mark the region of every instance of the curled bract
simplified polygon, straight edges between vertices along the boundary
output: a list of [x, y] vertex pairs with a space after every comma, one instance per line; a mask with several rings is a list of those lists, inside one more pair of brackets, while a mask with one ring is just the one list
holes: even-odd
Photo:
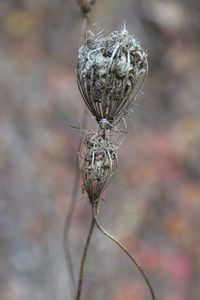
[[108, 120], [110, 123], [115, 124], [126, 115], [128, 111], [133, 104], [134, 99], [141, 88], [148, 71], [147, 54], [136, 40], [134, 36], [129, 34], [124, 27], [122, 30], [113, 32], [106, 36], [95, 36], [90, 32], [84, 43], [79, 50], [77, 69], [77, 80], [80, 91], [86, 105], [96, 119], [98, 123], [104, 119]]

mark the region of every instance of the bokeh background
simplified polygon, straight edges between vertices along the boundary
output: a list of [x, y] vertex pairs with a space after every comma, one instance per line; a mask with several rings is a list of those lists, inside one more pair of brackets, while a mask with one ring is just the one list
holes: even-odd
[[[133, 112], [129, 116], [127, 124], [130, 133], [125, 139], [119, 151], [119, 169], [105, 196], [99, 217], [107, 230], [120, 239], [131, 251], [146, 271], [160, 300], [200, 300], [200, 87], [200, 4], [199, 0], [101, 0], [97, 1], [91, 16], [96, 31], [103, 29], [107, 32], [120, 29], [125, 21], [130, 32], [134, 33], [148, 53], [149, 73], [142, 93], [138, 98]], [[74, 186], [75, 164], [80, 132], [70, 127], [67, 123], [78, 126], [83, 114], [82, 100], [77, 89], [75, 71], [82, 19], [76, 0], [0, 0], [0, 300], [70, 300], [69, 277], [66, 268], [63, 247], [63, 235], [65, 218], [69, 210], [71, 196]], [[139, 273], [122, 252], [99, 232], [95, 230], [88, 256], [82, 300], [150, 300], [149, 292]], [[82, 195], [79, 184], [75, 212], [70, 233], [70, 244], [76, 277], [78, 278], [80, 260], [91, 216], [86, 195]], [[93, 121], [87, 114], [87, 127]]]

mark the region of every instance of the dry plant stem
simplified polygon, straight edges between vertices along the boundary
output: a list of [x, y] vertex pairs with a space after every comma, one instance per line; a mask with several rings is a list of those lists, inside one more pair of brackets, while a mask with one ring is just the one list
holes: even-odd
[[[72, 299], [76, 298], [75, 297], [75, 278], [74, 274], [72, 260], [69, 245], [70, 245], [69, 238], [70, 228], [73, 215], [75, 210], [76, 202], [76, 197], [78, 193], [78, 186], [80, 178], [80, 174], [79, 170], [78, 159], [76, 159], [75, 176], [74, 183], [71, 200], [69, 211], [67, 216], [66, 217], [64, 229], [64, 247], [66, 263], [68, 267], [71, 282], [70, 286]], [[81, 44], [82, 43], [84, 39], [84, 35], [88, 27], [90, 27], [90, 20], [88, 16], [88, 14], [82, 14], [83, 16], [83, 20], [82, 24], [81, 33], [79, 44]], [[86, 125], [86, 112], [85, 107], [83, 113], [83, 118], [82, 127], [84, 128]], [[81, 139], [80, 137], [79, 146], [80, 148]], [[95, 5], [95, 0], [94, 3]]]
[[85, 33], [87, 29], [90, 25], [90, 20], [88, 16], [89, 15], [84, 15], [83, 17], [83, 21], [81, 29], [81, 35], [79, 45], [79, 47], [84, 40]]
[[84, 269], [87, 256], [89, 246], [91, 238], [95, 224], [95, 220], [93, 216], [91, 223], [89, 231], [86, 242], [83, 253], [81, 261], [80, 271], [79, 274], [79, 278], [77, 291], [76, 300], [80, 300], [82, 289], [84, 274]]
[[[74, 215], [76, 204], [76, 200], [78, 192], [79, 187], [80, 175], [78, 159], [76, 156], [75, 174], [73, 186], [73, 190], [72, 192], [70, 205], [68, 213], [66, 217], [64, 229], [64, 240], [63, 238], [65, 257], [66, 262], [69, 272], [70, 280], [71, 282], [70, 286], [71, 292], [71, 298], [75, 300], [75, 289], [76, 291], [75, 279], [72, 261], [70, 250], [69, 245], [70, 247], [69, 237], [70, 233], [70, 229], [73, 215]], [[85, 127], [86, 125], [86, 112], [85, 108], [83, 109], [82, 126]], [[81, 142], [81, 138], [80, 137], [78, 149], [80, 147]]]
[[[110, 234], [102, 227], [97, 219], [97, 215], [98, 209], [96, 206], [97, 205], [95, 202], [92, 206], [92, 211], [93, 217], [95, 221], [95, 223], [99, 230], [116, 244], [128, 255], [131, 260], [136, 266], [140, 272], [148, 286], [153, 300], [156, 300], [156, 298], [152, 287], [151, 284], [146, 275], [144, 272], [144, 271], [134, 258], [126, 248], [125, 246], [124, 246]], [[99, 203], [97, 204], [99, 205]]]
[[[68, 267], [71, 283], [71, 296], [73, 300], [75, 296], [75, 280], [72, 261], [71, 255], [69, 247], [69, 235], [72, 218], [75, 210], [75, 202], [78, 191], [78, 185], [80, 177], [80, 175], [78, 163], [78, 159], [76, 159], [75, 175], [74, 184], [69, 211], [67, 216], [66, 218], [64, 230], [64, 246], [66, 263]], [[87, 14], [86, 14], [84, 15], [83, 16], [83, 20], [82, 24], [81, 33], [79, 44], [81, 44], [84, 38], [84, 34], [88, 26], [89, 27], [90, 26], [90, 22], [89, 18]], [[86, 112], [84, 108], [83, 115], [83, 125], [81, 126], [85, 127], [86, 119]], [[79, 146], [80, 148], [81, 139], [80, 137]]]
[[76, 196], [77, 196], [80, 176], [78, 164], [78, 159], [76, 159], [75, 176], [73, 189], [72, 194], [69, 211], [67, 216], [66, 218], [64, 230], [64, 247], [66, 263], [68, 268], [71, 282], [70, 286], [71, 290], [71, 295], [72, 299], [74, 299], [75, 293], [75, 278], [73, 268], [72, 260], [69, 245], [70, 247], [69, 236], [72, 218], [74, 214], [76, 202]]
[[[87, 29], [91, 27], [91, 23], [90, 19], [88, 15], [88, 13], [92, 10], [93, 6], [91, 7], [90, 11], [89, 11], [86, 13], [83, 12], [82, 9], [81, 5], [79, 4], [80, 5], [80, 9], [82, 13], [83, 21], [81, 31], [81, 35], [79, 45], [80, 46], [82, 42], [84, 42], [85, 37], [85, 33]], [[83, 6], [87, 5], [86, 4], [86, 2], [85, 4], [83, 0]], [[96, 1], [94, 1], [93, 5], [94, 5]]]

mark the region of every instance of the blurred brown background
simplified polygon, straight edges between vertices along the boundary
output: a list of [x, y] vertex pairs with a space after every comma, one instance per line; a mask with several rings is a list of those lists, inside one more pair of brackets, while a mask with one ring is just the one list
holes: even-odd
[[[159, 300], [200, 300], [200, 108], [200, 68], [200, 0], [114, 0], [98, 0], [91, 17], [96, 29], [119, 30], [125, 21], [129, 32], [134, 33], [148, 53], [150, 71], [143, 90], [136, 102], [134, 111], [128, 118], [128, 129], [132, 132], [125, 140], [119, 151], [119, 169], [105, 196], [100, 215], [101, 222], [132, 251], [149, 276]], [[63, 248], [63, 229], [73, 187], [76, 153], [79, 141], [79, 131], [68, 126], [65, 121], [77, 126], [82, 117], [82, 101], [76, 85], [75, 69], [82, 19], [76, 2], [72, 0], [0, 0], [0, 300], [59, 300], [70, 299], [68, 274], [65, 266]], [[126, 256], [99, 232], [95, 230], [87, 263], [82, 300], [148, 300], [150, 296], [141, 276]], [[90, 219], [90, 211], [86, 196], [82, 196], [80, 186], [76, 209], [71, 231], [71, 249], [77, 278], [82, 251]]]

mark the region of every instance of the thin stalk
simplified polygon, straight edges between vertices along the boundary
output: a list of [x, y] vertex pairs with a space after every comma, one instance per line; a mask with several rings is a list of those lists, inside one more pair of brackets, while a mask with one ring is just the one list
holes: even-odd
[[[79, 187], [80, 175], [78, 159], [78, 157], [76, 157], [75, 173], [73, 187], [71, 198], [70, 206], [66, 217], [64, 228], [63, 245], [64, 245], [65, 259], [67, 267], [68, 267], [70, 280], [70, 287], [71, 299], [75, 300], [75, 291], [76, 287], [75, 280], [74, 272], [73, 268], [72, 259], [70, 251], [70, 240], [69, 242], [70, 231], [72, 219], [75, 211], [76, 205], [76, 200], [78, 192]], [[84, 108], [83, 112], [82, 121], [82, 126], [85, 127], [86, 123], [86, 111]], [[81, 144], [81, 139], [80, 137], [79, 144], [79, 149]]]
[[[69, 245], [70, 245], [69, 238], [70, 229], [71, 225], [72, 218], [74, 214], [76, 203], [76, 199], [78, 192], [79, 182], [80, 178], [80, 174], [78, 162], [78, 157], [76, 160], [75, 173], [73, 189], [71, 199], [70, 205], [68, 213], [66, 217], [64, 229], [64, 237], [63, 242], [64, 246], [65, 258], [66, 262], [69, 272], [71, 284], [70, 283], [71, 297], [73, 300], [75, 297], [75, 279], [72, 261]], [[90, 22], [89, 18], [86, 14], [83, 18], [80, 40], [79, 39], [79, 44], [81, 44], [84, 38], [84, 34], [87, 28], [88, 26], [89, 28]], [[86, 112], [84, 108], [83, 114], [83, 118], [82, 127], [85, 127], [86, 123]], [[79, 143], [79, 149], [81, 142], [81, 137]]]
[[81, 35], [79, 43], [79, 47], [84, 40], [84, 36], [87, 29], [88, 28], [90, 27], [90, 23], [91, 25], [90, 19], [88, 15], [84, 14], [83, 17], [83, 21], [81, 31]]
[[100, 224], [97, 218], [97, 209], [94, 204], [93, 206], [92, 204], [92, 214], [95, 221], [95, 223], [98, 229], [106, 236], [110, 239], [122, 249], [135, 265], [140, 272], [149, 288], [151, 295], [153, 300], [157, 300], [156, 299], [154, 292], [154, 291], [150, 282], [141, 266], [139, 265], [135, 259], [130, 253], [124, 245], [123, 245], [116, 239], [103, 228]]
[[91, 238], [95, 224], [95, 220], [93, 216], [91, 223], [87, 238], [82, 257], [81, 262], [80, 270], [79, 275], [78, 287], [77, 288], [76, 300], [80, 300], [81, 295], [82, 291], [82, 289], [84, 274], [85, 264], [87, 256], [89, 246], [91, 239]]
[[75, 279], [72, 261], [70, 250], [69, 245], [70, 247], [69, 237], [71, 224], [75, 209], [76, 203], [76, 198], [78, 191], [79, 181], [80, 177], [78, 163], [78, 159], [76, 159], [75, 176], [74, 180], [74, 184], [72, 194], [70, 205], [68, 213], [66, 217], [64, 229], [64, 241], [63, 239], [64, 246], [65, 258], [66, 262], [69, 272], [71, 284], [70, 283], [71, 295], [72, 299], [74, 299], [75, 291]]

